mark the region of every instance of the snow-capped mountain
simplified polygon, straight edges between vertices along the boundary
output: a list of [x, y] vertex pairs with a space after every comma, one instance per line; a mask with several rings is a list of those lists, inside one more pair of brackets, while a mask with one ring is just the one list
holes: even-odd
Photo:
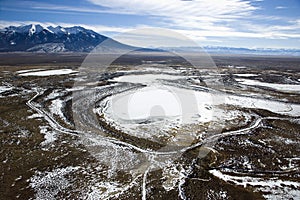
[[[38, 24], [29, 24], [31, 25], [17, 26], [19, 27], [10, 26], [0, 30], [0, 52], [26, 51], [31, 52], [88, 52], [95, 48], [99, 44], [109, 38], [99, 34], [91, 30], [88, 30], [82, 27], [78, 26], [71, 27], [65, 28], [60, 26], [54, 27], [50, 26], [44, 27]], [[111, 40], [110, 44], [112, 44], [114, 48], [123, 48], [130, 47], [117, 42], [118, 41]]]

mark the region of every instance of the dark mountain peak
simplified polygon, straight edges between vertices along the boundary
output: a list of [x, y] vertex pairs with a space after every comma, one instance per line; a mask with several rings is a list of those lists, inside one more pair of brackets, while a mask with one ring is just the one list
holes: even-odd
[[63, 27], [59, 26], [54, 27], [52, 26], [48, 26], [47, 29], [51, 32], [55, 34], [67, 34], [67, 32]]
[[37, 24], [38, 25], [32, 24], [28, 24], [30, 25], [24, 25], [16, 27], [14, 26], [10, 26], [5, 30], [9, 31], [25, 34], [34, 35], [32, 34], [38, 33], [44, 30], [44, 29], [41, 25]]

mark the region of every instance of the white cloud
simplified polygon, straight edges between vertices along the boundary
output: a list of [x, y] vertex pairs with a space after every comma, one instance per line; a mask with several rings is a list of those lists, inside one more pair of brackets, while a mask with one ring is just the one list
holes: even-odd
[[195, 0], [191, 1], [173, 0], [153, 0], [149, 1], [137, 0], [89, 0], [91, 3], [109, 8], [109, 10], [114, 12], [129, 13], [137, 15], [158, 16], [162, 20], [174, 23], [183, 27], [190, 27], [189, 24], [197, 23], [201, 25], [202, 24], [225, 21], [229, 21], [244, 17], [249, 16], [251, 12], [258, 9], [252, 5], [250, 1], [234, 0]]
[[101, 8], [96, 6], [94, 8], [86, 7], [64, 6], [46, 3], [34, 3], [30, 8], [40, 12], [47, 12], [45, 11], [54, 12], [62, 11], [74, 13], [75, 12], [80, 14], [87, 13], [105, 13], [118, 14], [141, 15], [157, 17], [158, 21], [170, 24], [170, 26], [175, 25], [183, 27], [191, 27], [188, 25], [194, 24], [201, 25], [210, 24], [214, 22], [227, 22], [249, 16], [252, 11], [259, 9], [251, 4], [251, 1], [237, 0], [194, 0], [190, 1], [174, 0], [146, 0], [148, 1], [140, 0], [87, 0], [95, 5], [101, 6]]
[[275, 9], [287, 9], [287, 7], [283, 6], [276, 6]]
[[[88, 7], [64, 6], [41, 3], [34, 4], [30, 8], [39, 12], [75, 12], [79, 14], [98, 13], [128, 14], [138, 18], [141, 15], [148, 17], [154, 26], [165, 28], [169, 28], [189, 37], [200, 43], [214, 40], [219, 42], [228, 38], [253, 39], [276, 39], [280, 40], [293, 39], [300, 39], [300, 20], [292, 20], [286, 17], [278, 16], [266, 16], [258, 15], [256, 11], [262, 9], [257, 7], [258, 3], [252, 3], [263, 1], [261, 0], [193, 0], [189, 1], [175, 0], [88, 0], [94, 5], [94, 8]], [[141, 25], [136, 24], [126, 28], [126, 22], [120, 19], [125, 26], [106, 26], [95, 24], [87, 24], [53, 23], [39, 23], [48, 26], [52, 25], [71, 26], [78, 25], [109, 36], [119, 33], [127, 32], [139, 28], [147, 27], [147, 24]], [[11, 22], [0, 21], [0, 26], [6, 26], [11, 25]], [[38, 23], [40, 22], [13, 22], [17, 25], [32, 23]], [[284, 9], [284, 6], [279, 6], [275, 9]], [[136, 23], [132, 20], [131, 24]]]
[[[275, 20], [279, 21], [283, 18], [276, 16], [262, 16], [258, 19], [255, 19], [254, 11], [261, 9], [261, 8], [254, 6], [251, 1], [233, 0], [195, 0], [191, 1], [173, 0], [153, 0], [149, 1], [135, 0], [89, 0], [91, 3], [109, 8], [110, 11], [117, 12], [125, 12], [138, 15], [152, 16], [157, 17], [160, 26], [175, 29], [195, 39], [200, 40], [208, 39], [206, 37], [221, 37], [258, 38], [278, 39], [297, 38], [299, 37], [300, 28], [296, 22], [280, 26], [271, 26], [268, 20]], [[286, 8], [281, 5], [280, 9]], [[256, 0], [259, 2], [262, 0]]]

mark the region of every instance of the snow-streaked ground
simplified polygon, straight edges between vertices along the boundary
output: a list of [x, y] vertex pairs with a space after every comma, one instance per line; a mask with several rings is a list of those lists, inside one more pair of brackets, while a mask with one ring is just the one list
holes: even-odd
[[277, 101], [275, 100], [271, 100], [259, 98], [254, 98], [241, 96], [229, 95], [226, 98], [226, 104], [233, 105], [246, 108], [261, 109], [267, 110], [275, 113], [287, 115], [292, 116], [296, 116], [294, 117], [300, 116], [300, 104], [289, 103]]
[[0, 86], [0, 93], [2, 93], [6, 91], [8, 91], [12, 89], [13, 89], [13, 87], [5, 86]]
[[[190, 163], [174, 163], [181, 159], [181, 153], [175, 154], [175, 148], [180, 147], [183, 152], [194, 145], [201, 145], [209, 138], [211, 143], [224, 137], [246, 135], [256, 128], [263, 128], [263, 118], [251, 110], [261, 109], [284, 115], [288, 118], [294, 119], [300, 116], [300, 104], [282, 102], [275, 99], [255, 98], [247, 96], [231, 94], [201, 86], [200, 78], [194, 75], [183, 76], [181, 72], [172, 74], [172, 70], [165, 70], [153, 69], [151, 67], [146, 69], [144, 74], [133, 75], [136, 71], [132, 72], [124, 71], [125, 75], [115, 78], [109, 79], [110, 84], [104, 85], [93, 83], [97, 88], [97, 93], [85, 93], [74, 100], [83, 99], [80, 103], [91, 101], [92, 110], [89, 106], [82, 105], [82, 111], [90, 112], [95, 111], [89, 115], [82, 115], [85, 121], [81, 121], [85, 126], [92, 129], [71, 129], [72, 125], [64, 115], [66, 102], [73, 98], [68, 93], [86, 91], [88, 87], [78, 86], [48, 90], [44, 95], [42, 90], [28, 102], [29, 107], [38, 112], [26, 117], [30, 120], [38, 119], [42, 121], [47, 120], [49, 125], [40, 125], [39, 130], [43, 140], [38, 145], [44, 152], [49, 153], [61, 143], [67, 143], [60, 139], [65, 133], [74, 136], [76, 142], [98, 161], [97, 166], [104, 165], [108, 168], [92, 175], [89, 168], [80, 169], [85, 175], [74, 174], [81, 167], [73, 166], [56, 166], [52, 169], [41, 171], [35, 171], [34, 175], [28, 180], [30, 186], [35, 192], [35, 197], [39, 199], [54, 199], [58, 194], [70, 192], [71, 185], [81, 183], [79, 191], [84, 199], [102, 199], [117, 198], [124, 193], [130, 195], [132, 187], [136, 186], [144, 199], [148, 199], [152, 189], [153, 173], [150, 177], [152, 169], [161, 169], [161, 187], [166, 191], [176, 191], [180, 199], [190, 199], [186, 190], [186, 183], [190, 184], [188, 180], [193, 171], [198, 169]], [[229, 175], [217, 170], [210, 170], [209, 173], [231, 184], [244, 187], [254, 186], [255, 190], [264, 192], [264, 197], [269, 199], [281, 197], [288, 198], [299, 198], [299, 183], [295, 181], [288, 181], [277, 178], [262, 178], [247, 176], [239, 176]], [[35, 69], [18, 71], [19, 76], [47, 76], [63, 74], [71, 74], [77, 72], [72, 70], [46, 70]], [[106, 123], [123, 132], [125, 140], [109, 135], [104, 135], [102, 126], [93, 124], [95, 115], [102, 116]], [[162, 148], [158, 150], [142, 146], [147, 143], [136, 143], [127, 139], [127, 135], [146, 141], [156, 141], [166, 144], [167, 149]], [[202, 158], [210, 152], [217, 153], [212, 145], [204, 150], [199, 150], [199, 155], [204, 154]], [[121, 179], [116, 175], [119, 171], [132, 177], [130, 181]], [[231, 195], [226, 191], [219, 191], [209, 190], [224, 198]], [[214, 127], [214, 138], [204, 135], [210, 131], [209, 127]], [[252, 170], [251, 162], [245, 158], [244, 167]], [[285, 140], [286, 145], [295, 144], [298, 140]], [[241, 77], [252, 77], [256, 74], [241, 74]], [[210, 178], [199, 179], [198, 181], [209, 182]], [[75, 182], [71, 177], [81, 177]], [[68, 159], [68, 151], [62, 159]], [[182, 84], [185, 80], [189, 80], [188, 84]], [[102, 179], [97, 178], [95, 174], [100, 175]], [[216, 78], [213, 75], [205, 78]]]
[[57, 168], [51, 171], [42, 172], [38, 171], [37, 170], [35, 174], [34, 175], [30, 180], [30, 185], [32, 189], [36, 192], [35, 194], [35, 198], [38, 199], [56, 199], [58, 194], [67, 188], [71, 185], [70, 181], [66, 176], [71, 173], [79, 169], [79, 167], [75, 167], [67, 166], [69, 167], [61, 168]]
[[256, 192], [257, 191], [263, 192], [266, 194], [262, 195], [267, 199], [273, 200], [274, 199], [300, 199], [300, 183], [295, 181], [287, 181], [281, 180], [277, 178], [268, 178], [270, 179], [263, 178], [259, 178], [247, 176], [238, 176], [228, 175], [219, 171], [214, 169], [209, 171], [211, 174], [227, 182], [233, 183], [244, 187], [251, 186], [255, 187]]
[[[222, 92], [215, 92], [199, 90], [194, 90], [194, 88], [205, 88], [205, 87], [194, 85], [187, 86], [183, 88], [176, 84], [170, 85], [166, 85], [164, 80], [181, 80], [194, 78], [194, 76], [188, 77], [169, 74], [147, 74], [138, 75], [126, 75], [111, 79], [112, 81], [123, 82], [134, 84], [143, 84], [144, 86], [139, 88], [127, 90], [114, 94], [102, 99], [99, 107], [93, 110], [98, 115], [103, 116], [106, 122], [130, 135], [157, 141], [157, 138], [169, 138], [168, 142], [173, 145], [190, 145], [192, 141], [198, 137], [197, 134], [183, 130], [185, 126], [193, 127], [193, 124], [197, 124], [206, 127], [208, 122], [214, 124], [206, 128], [216, 131], [216, 127], [223, 128], [238, 123], [241, 125], [250, 121], [250, 115], [238, 110], [243, 109], [261, 109], [270, 111], [279, 114], [296, 117], [300, 116], [300, 105], [262, 98], [255, 98], [247, 96], [229, 94]], [[172, 136], [174, 130], [178, 130], [176, 137]], [[235, 107], [236, 111], [227, 109], [227, 107]], [[179, 131], [186, 135], [178, 134]], [[197, 130], [201, 131], [200, 126]]]
[[235, 79], [242, 84], [246, 85], [255, 86], [261, 86], [271, 88], [279, 91], [286, 92], [295, 92], [300, 93], [300, 83], [299, 85], [287, 84], [282, 84], [272, 83], [262, 82], [257, 80], [243, 79]]

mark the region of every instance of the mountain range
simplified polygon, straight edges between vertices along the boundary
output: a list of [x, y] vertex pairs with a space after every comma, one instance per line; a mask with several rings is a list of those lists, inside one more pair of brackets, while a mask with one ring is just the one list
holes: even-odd
[[244, 55], [242, 54], [249, 55], [270, 55], [279, 56], [277, 55], [284, 56], [300, 56], [300, 49], [287, 49], [283, 48], [279, 49], [269, 48], [244, 48], [232, 47], [212, 46], [206, 46], [202, 47], [162, 47], [160, 48], [166, 51], [179, 52], [191, 52], [189, 53], [195, 52], [199, 52], [204, 51], [210, 54], [235, 54]]
[[42, 53], [77, 52], [90, 52], [102, 42], [107, 41], [100, 47], [102, 51], [116, 52], [123, 50], [127, 51], [140, 49], [136, 51], [160, 51], [185, 52], [197, 52], [203, 50], [209, 53], [218, 54], [241, 54], [264, 55], [285, 55], [300, 56], [300, 49], [273, 49], [269, 48], [263, 49], [255, 48], [251, 49], [247, 48], [223, 47], [205, 46], [203, 48], [197, 47], [162, 47], [158, 49], [153, 49], [139, 48], [123, 44], [108, 37], [95, 32], [95, 31], [86, 29], [79, 26], [70, 27], [52, 26], [45, 27], [38, 24], [29, 24], [31, 25], [15, 26], [10, 26], [0, 30], [0, 52], [37, 52]]
[[[50, 26], [46, 27], [39, 25], [29, 24], [31, 25], [17, 26], [10, 26], [0, 30], [0, 52], [25, 52], [44, 52], [48, 53], [69, 52], [89, 52], [102, 42], [110, 38], [79, 26], [77, 26], [66, 28], [60, 26], [54, 27]], [[133, 49], [135, 48], [118, 42], [114, 40], [110, 39], [107, 47], [112, 51], [119, 49]]]

